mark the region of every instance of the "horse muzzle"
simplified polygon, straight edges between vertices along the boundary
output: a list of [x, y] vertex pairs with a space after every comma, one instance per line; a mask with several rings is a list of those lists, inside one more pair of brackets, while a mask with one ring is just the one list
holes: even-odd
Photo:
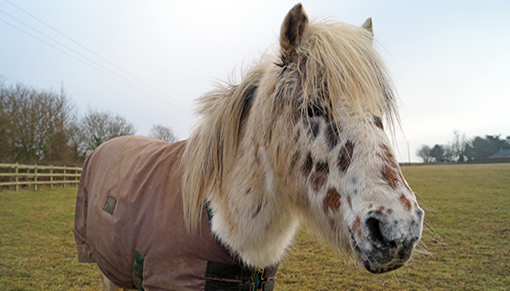
[[411, 259], [413, 251], [420, 239], [422, 231], [424, 211], [418, 208], [414, 214], [405, 218], [398, 218], [394, 215], [385, 214], [378, 211], [372, 211], [367, 214], [363, 221], [362, 227], [360, 231], [354, 231], [350, 230], [352, 249], [357, 260], [370, 272], [379, 274], [398, 269]]

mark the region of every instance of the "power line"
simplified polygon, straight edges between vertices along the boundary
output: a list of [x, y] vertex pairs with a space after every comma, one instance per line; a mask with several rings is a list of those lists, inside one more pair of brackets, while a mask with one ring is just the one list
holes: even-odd
[[176, 104], [169, 103], [168, 101], [143, 91], [135, 86], [134, 86], [128, 82], [111, 75], [104, 71], [98, 68], [93, 66], [78, 58], [44, 40], [39, 38], [28, 32], [0, 18], [0, 22], [1, 21], [18, 30], [45, 44], [62, 53], [89, 67], [115, 80], [125, 85], [138, 92], [146, 95], [155, 100], [165, 104], [169, 106], [176, 106]]
[[94, 52], [51, 26], [28, 12], [20, 7], [7, 0], [4, 0], [7, 2], [43, 24], [66, 38], [99, 58], [133, 78], [153, 90], [166, 97], [165, 99], [162, 99], [141, 86], [132, 82], [130, 80], [80, 53], [37, 29], [25, 23], [19, 19], [1, 10], [0, 11], [1, 12], [26, 26], [63, 47], [81, 57], [87, 61], [105, 70], [118, 77], [117, 79], [111, 75], [92, 66], [84, 61], [79, 59], [60, 49], [37, 37], [10, 23], [2, 19], [3, 22], [20, 31], [36, 39], [78, 61], [133, 89], [167, 105], [179, 107], [181, 109], [188, 110], [187, 106], [182, 104], [171, 98], [164, 93], [125, 70], [116, 65], [105, 58]]
[[8, 0], [4, 0], [26, 14], [38, 21], [57, 33], [79, 46], [99, 58], [116, 68], [120, 70], [140, 82], [149, 87], [155, 91], [163, 95], [165, 95], [165, 93], [161, 92], [161, 91], [140, 79], [126, 70], [118, 66], [102, 56], [86, 47], [53, 27], [24, 9], [16, 5], [10, 1]]
[[[86, 47], [65, 34], [58, 30], [39, 18], [22, 8], [8, 0], [4, 0], [7, 2], [29, 16], [38, 21], [52, 30], [74, 43], [99, 58], [116, 68], [130, 76], [148, 87], [168, 98], [173, 99], [165, 94], [167, 93], [162, 92], [156, 88], [137, 77], [126, 70], [118, 66], [102, 56]], [[179, 104], [185, 107], [186, 106], [177, 102]]]

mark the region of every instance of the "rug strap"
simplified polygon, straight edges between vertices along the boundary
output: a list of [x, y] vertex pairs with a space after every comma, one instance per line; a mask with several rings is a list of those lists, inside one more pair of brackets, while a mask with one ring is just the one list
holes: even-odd
[[137, 251], [135, 251], [135, 254], [133, 262], [133, 267], [132, 276], [133, 282], [137, 290], [143, 291], [144, 290], [142, 286], [143, 280], [143, 273], [144, 259], [142, 255]]
[[274, 288], [277, 266], [260, 269], [249, 268], [240, 264], [229, 264], [214, 262], [208, 262], [206, 273], [206, 282], [205, 291], [217, 291], [221, 290], [232, 291], [254, 291], [258, 290], [263, 291], [272, 291]]

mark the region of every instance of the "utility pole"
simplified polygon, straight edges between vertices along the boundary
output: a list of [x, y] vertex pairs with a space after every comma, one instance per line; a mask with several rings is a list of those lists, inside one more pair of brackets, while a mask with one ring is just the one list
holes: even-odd
[[409, 141], [408, 143], [407, 141], [408, 156], [409, 166], [411, 166], [410, 153]]

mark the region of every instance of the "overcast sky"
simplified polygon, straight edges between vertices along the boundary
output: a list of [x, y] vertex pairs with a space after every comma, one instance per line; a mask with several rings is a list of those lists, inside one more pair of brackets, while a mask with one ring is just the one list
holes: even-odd
[[[193, 114], [193, 101], [211, 89], [214, 82], [237, 75], [245, 65], [257, 60], [262, 53], [275, 51], [280, 27], [284, 17], [295, 1], [258, 0], [254, 1], [164, 1], [90, 0], [56, 1], [0, 0], [0, 74], [11, 84], [19, 82], [41, 89], [61, 90], [61, 84], [83, 114], [88, 108], [109, 110], [122, 115], [135, 124], [139, 135], [146, 135], [154, 123], [171, 126], [180, 139], [187, 138], [196, 118]], [[329, 18], [359, 26], [368, 17], [373, 17], [375, 37], [381, 46], [380, 51], [390, 67], [400, 99], [402, 130], [395, 142], [401, 161], [408, 161], [407, 146], [409, 142], [411, 161], [417, 161], [416, 148], [422, 145], [444, 144], [452, 140], [454, 128], [469, 137], [488, 134], [510, 135], [510, 1], [352, 1], [301, 1], [310, 18]]]

